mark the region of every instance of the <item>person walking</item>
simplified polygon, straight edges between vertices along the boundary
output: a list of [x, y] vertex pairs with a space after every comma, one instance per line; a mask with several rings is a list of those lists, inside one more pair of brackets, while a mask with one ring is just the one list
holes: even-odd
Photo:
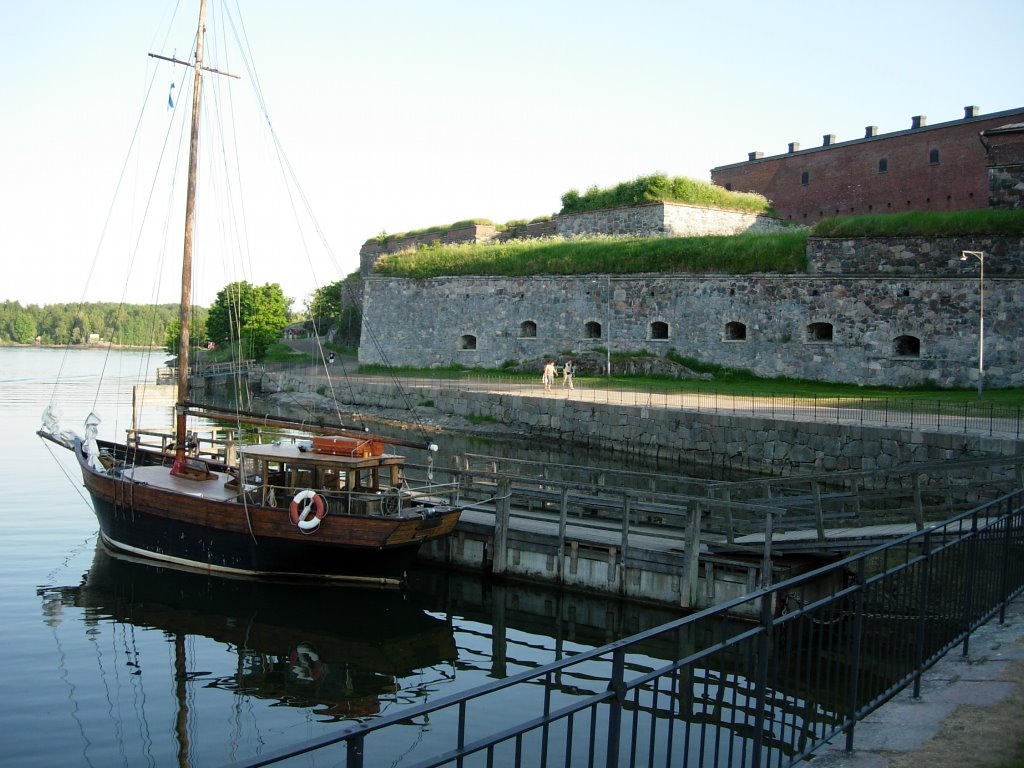
[[542, 381], [545, 391], [550, 390], [557, 374], [554, 361], [550, 359], [546, 364], [543, 370]]
[[573, 375], [574, 377], [574, 369], [573, 362], [567, 359], [563, 367], [563, 388], [567, 388], [574, 391]]

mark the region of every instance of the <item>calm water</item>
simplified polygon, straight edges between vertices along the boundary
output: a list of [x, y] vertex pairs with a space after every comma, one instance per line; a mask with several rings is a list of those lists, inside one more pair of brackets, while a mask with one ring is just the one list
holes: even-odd
[[[60, 368], [67, 383], [58, 392], [65, 428], [83, 432], [83, 418], [94, 409], [104, 418], [101, 437], [118, 437], [131, 422], [131, 385], [164, 362], [164, 355], [0, 348], [0, 419], [6, 430], [0, 453], [0, 591], [4, 613], [5, 652], [0, 659], [0, 723], [1, 763], [20, 766], [217, 765], [328, 733], [344, 723], [463, 690], [672, 619], [673, 613], [543, 590], [489, 585], [475, 579], [426, 570], [413, 575], [410, 590], [385, 592], [295, 585], [263, 585], [196, 575], [112, 558], [97, 547], [96, 522], [69, 453], [35, 436]], [[396, 744], [388, 763], [398, 765], [413, 748], [430, 748], [441, 735], [426, 725], [409, 725], [408, 743]], [[96, 400], [95, 384], [103, 371], [120, 382], [114, 392]], [[325, 756], [300, 764], [327, 765]]]

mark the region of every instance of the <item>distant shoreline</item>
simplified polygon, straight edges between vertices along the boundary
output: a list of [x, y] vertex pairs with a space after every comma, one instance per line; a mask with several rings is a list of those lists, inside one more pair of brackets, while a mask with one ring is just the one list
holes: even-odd
[[78, 344], [74, 345], [56, 344], [28, 344], [6, 341], [0, 341], [0, 348], [12, 348], [27, 349], [31, 348], [46, 349], [91, 350], [113, 349], [120, 351], [146, 351], [157, 350], [169, 355], [164, 347], [153, 345], [138, 345], [94, 344]]

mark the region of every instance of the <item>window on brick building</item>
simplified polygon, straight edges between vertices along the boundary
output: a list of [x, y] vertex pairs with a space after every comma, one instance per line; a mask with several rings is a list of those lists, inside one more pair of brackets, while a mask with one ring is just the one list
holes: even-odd
[[468, 334], [462, 336], [460, 341], [462, 350], [475, 350], [477, 347], [477, 339], [475, 335]]
[[807, 340], [813, 342], [829, 342], [833, 341], [833, 324], [826, 322], [814, 322], [807, 325]]
[[650, 326], [650, 338], [653, 340], [667, 340], [669, 337], [669, 328], [668, 324], [662, 321], [653, 321]]
[[733, 321], [726, 323], [725, 328], [724, 339], [730, 341], [735, 341], [746, 340], [747, 336], [747, 329], [745, 324], [741, 322]]
[[591, 321], [586, 323], [585, 328], [585, 337], [589, 339], [602, 339], [602, 325], [598, 322]]
[[932, 149], [929, 153], [929, 163], [933, 165], [939, 164], [940, 160], [940, 154], [938, 149]]
[[878, 162], [878, 173], [887, 173], [888, 167], [888, 162], [886, 158], [881, 158]]
[[916, 358], [920, 356], [920, 339], [914, 336], [908, 335], [903, 335], [894, 339], [893, 344], [893, 352], [895, 356]]
[[535, 338], [537, 334], [537, 326], [535, 321], [528, 321], [521, 322], [519, 336], [522, 338]]
[[805, 171], [801, 173], [801, 185], [806, 186], [809, 184], [809, 172]]

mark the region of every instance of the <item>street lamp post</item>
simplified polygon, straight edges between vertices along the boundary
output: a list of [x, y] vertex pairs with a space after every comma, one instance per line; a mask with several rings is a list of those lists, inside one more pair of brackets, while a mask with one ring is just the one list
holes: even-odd
[[961, 261], [967, 261], [968, 257], [972, 256], [978, 259], [980, 267], [979, 276], [979, 343], [978, 366], [978, 398], [982, 399], [983, 387], [984, 365], [984, 251], [973, 251], [963, 250], [961, 256]]
[[611, 297], [610, 276], [606, 276], [606, 322], [607, 328], [606, 351], [606, 377], [610, 379], [611, 371], [611, 358], [610, 354], [611, 338], [611, 322], [612, 304]]

